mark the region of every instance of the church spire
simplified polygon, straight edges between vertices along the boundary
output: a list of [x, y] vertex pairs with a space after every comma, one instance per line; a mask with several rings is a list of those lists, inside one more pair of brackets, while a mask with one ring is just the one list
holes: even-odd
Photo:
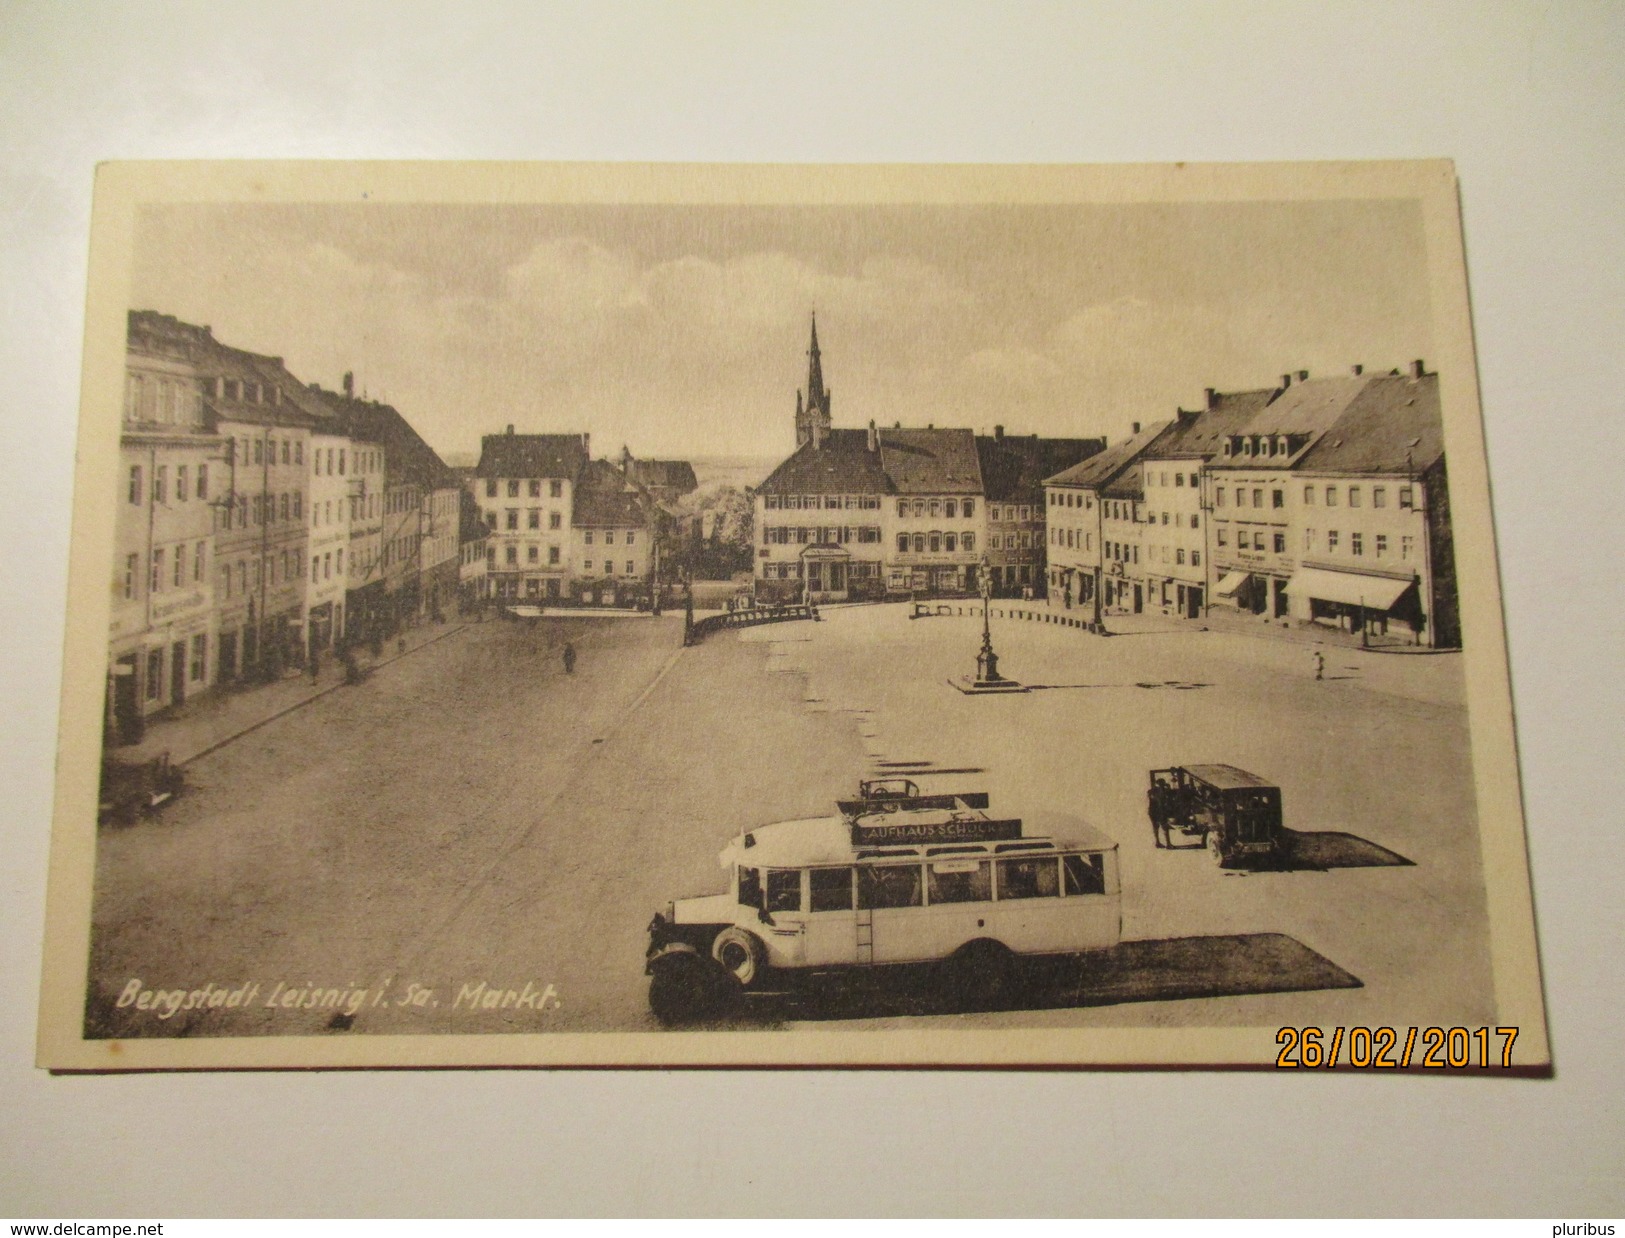
[[816, 329], [816, 312], [812, 316], [810, 348], [808, 352], [809, 364], [807, 395], [807, 403], [809, 408], [815, 407], [824, 408], [826, 399], [821, 368], [821, 358]]
[[812, 319], [810, 346], [808, 350], [808, 379], [804, 403], [802, 393], [798, 390], [795, 425], [797, 446], [812, 442], [816, 448], [831, 429], [830, 403], [831, 394], [824, 384], [821, 365], [821, 356], [816, 329], [816, 314]]

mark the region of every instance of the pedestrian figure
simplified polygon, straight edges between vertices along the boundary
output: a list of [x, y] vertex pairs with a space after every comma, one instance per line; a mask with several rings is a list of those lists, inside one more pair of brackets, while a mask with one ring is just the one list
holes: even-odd
[[319, 651], [313, 647], [310, 654], [309, 665], [310, 674], [312, 683], [316, 684], [318, 680], [320, 665], [320, 660]]
[[1324, 667], [1325, 661], [1323, 652], [1317, 649], [1314, 651], [1315, 677], [1316, 681], [1324, 679]]
[[562, 651], [562, 660], [564, 668], [567, 674], [573, 674], [576, 662], [576, 652], [572, 643], [566, 642]]

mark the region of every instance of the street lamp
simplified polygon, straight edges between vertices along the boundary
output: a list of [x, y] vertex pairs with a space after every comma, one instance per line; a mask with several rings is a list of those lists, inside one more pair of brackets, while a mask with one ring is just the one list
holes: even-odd
[[998, 657], [992, 646], [990, 626], [990, 602], [992, 594], [992, 582], [988, 559], [985, 553], [980, 562], [980, 591], [982, 599], [983, 627], [981, 646], [976, 659], [977, 670], [974, 679], [963, 677], [949, 680], [951, 684], [962, 692], [970, 695], [996, 693], [1025, 692], [1025, 687], [1001, 674], [998, 669]]

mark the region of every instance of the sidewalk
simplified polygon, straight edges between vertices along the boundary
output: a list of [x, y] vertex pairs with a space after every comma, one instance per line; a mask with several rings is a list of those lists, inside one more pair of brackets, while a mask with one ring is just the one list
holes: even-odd
[[[167, 752], [173, 765], [192, 761], [291, 711], [346, 686], [344, 664], [331, 652], [324, 654], [317, 681], [313, 683], [308, 671], [287, 674], [275, 683], [220, 689], [148, 722], [143, 741], [111, 750], [109, 755], [124, 761], [144, 761]], [[364, 645], [357, 650], [357, 664], [367, 673], [465, 629], [468, 623], [451, 622], [441, 625], [426, 622], [403, 633], [404, 653], [398, 652], [396, 639], [385, 641], [380, 658], [373, 660]]]

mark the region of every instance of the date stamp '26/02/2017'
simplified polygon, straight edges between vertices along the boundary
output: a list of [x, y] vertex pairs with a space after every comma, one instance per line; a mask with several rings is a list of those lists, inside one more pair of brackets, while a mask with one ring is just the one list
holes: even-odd
[[1278, 1029], [1274, 1042], [1281, 1047], [1274, 1064], [1278, 1069], [1302, 1069], [1347, 1067], [1359, 1069], [1412, 1069], [1452, 1070], [1501, 1068], [1513, 1069], [1512, 1050], [1520, 1028], [1513, 1026], [1469, 1028], [1462, 1026], [1397, 1029], [1392, 1026], [1333, 1028], [1287, 1026]]

